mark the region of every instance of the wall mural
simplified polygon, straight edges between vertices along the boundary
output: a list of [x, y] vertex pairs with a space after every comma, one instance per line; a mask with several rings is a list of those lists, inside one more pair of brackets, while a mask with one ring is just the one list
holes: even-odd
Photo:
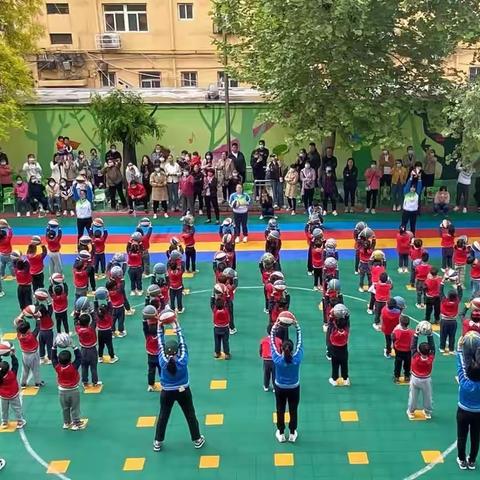
[[[20, 169], [28, 153], [35, 153], [48, 173], [48, 164], [53, 156], [55, 141], [58, 135], [66, 135], [80, 144], [80, 148], [88, 154], [89, 148], [96, 147], [103, 156], [107, 145], [101, 145], [96, 130], [96, 126], [87, 106], [65, 105], [40, 105], [26, 107], [27, 125], [26, 131], [16, 130], [12, 131], [10, 141], [2, 143], [3, 151], [7, 153], [15, 169]], [[150, 154], [155, 144], [160, 143], [177, 154], [184, 149], [192, 151], [196, 150], [202, 155], [209, 150], [217, 154], [226, 148], [226, 138], [224, 112], [222, 105], [214, 104], [193, 105], [156, 105], [154, 114], [160, 123], [166, 126], [165, 134], [161, 139], [147, 138], [143, 145], [137, 146], [137, 155]], [[283, 128], [265, 120], [266, 106], [250, 104], [246, 105], [231, 105], [231, 132], [232, 142], [236, 141], [248, 158], [260, 139], [265, 139], [268, 149], [275, 151], [286, 165], [293, 161], [300, 146], [286, 146], [287, 131]], [[408, 140], [405, 144], [413, 144], [418, 159], [423, 159], [425, 149], [430, 147], [434, 148], [439, 159], [437, 178], [455, 178], [454, 165], [447, 165], [445, 159], [455, 146], [455, 140], [444, 137], [431, 126], [426, 113], [405, 114], [399, 121], [399, 126]], [[335, 154], [339, 161], [339, 169], [343, 169], [347, 158], [352, 156], [361, 171], [367, 167], [372, 158], [378, 160], [382, 146], [366, 147], [353, 151], [337, 136]], [[393, 154], [401, 158], [406, 151], [394, 150]], [[318, 146], [322, 141], [316, 140]]]

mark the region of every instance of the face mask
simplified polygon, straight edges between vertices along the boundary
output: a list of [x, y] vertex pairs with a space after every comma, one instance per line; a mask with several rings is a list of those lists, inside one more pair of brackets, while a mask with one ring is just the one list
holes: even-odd
[[310, 168], [310, 164], [306, 163], [308, 164], [305, 164], [305, 168], [308, 168], [306, 169]]
[[84, 157], [84, 155], [82, 154], [78, 156], [80, 157], [78, 158], [83, 159]]
[[403, 165], [400, 163], [398, 163], [396, 164], [397, 168], [399, 168]]
[[35, 158], [30, 158], [29, 157], [28, 162], [33, 163], [35, 162]]
[[155, 148], [155, 152], [157, 153], [160, 153], [161, 150], [157, 148], [156, 150]]
[[413, 150], [410, 149], [407, 151], [409, 155], [412, 155], [413, 154]]
[[5, 166], [6, 164], [6, 162], [1, 162], [0, 165]]
[[113, 147], [111, 150], [112, 153], [115, 153], [116, 151], [115, 147], [114, 149]]
[[108, 163], [108, 167], [113, 167], [113, 163]]
[[66, 183], [62, 182], [60, 185], [63, 187], [66, 187]]
[[49, 182], [49, 186], [52, 187], [54, 187], [55, 183], [51, 182]]
[[388, 151], [384, 150], [383, 153], [385, 155], [389, 154], [388, 153]]
[[371, 168], [376, 168], [376, 164], [371, 164]]
[[21, 180], [17, 180], [16, 183], [18, 185], [20, 185], [24, 182]]
[[155, 169], [156, 172], [160, 172], [160, 168], [158, 167], [156, 168]]
[[207, 156], [206, 159], [207, 161], [211, 161], [212, 160], [211, 156]]
[[31, 181], [32, 183], [36, 183], [39, 182], [35, 179], [32, 179]]

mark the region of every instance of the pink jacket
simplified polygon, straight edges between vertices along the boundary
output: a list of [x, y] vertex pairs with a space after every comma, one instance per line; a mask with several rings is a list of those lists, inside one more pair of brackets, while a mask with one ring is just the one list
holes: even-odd
[[14, 190], [14, 194], [16, 198], [18, 198], [22, 200], [26, 200], [28, 196], [28, 183], [24, 181], [21, 185], [15, 184]]
[[365, 172], [364, 175], [366, 182], [366, 188], [370, 187], [370, 190], [378, 190], [380, 185], [380, 180], [382, 176], [382, 171], [378, 168], [373, 168], [369, 167]]

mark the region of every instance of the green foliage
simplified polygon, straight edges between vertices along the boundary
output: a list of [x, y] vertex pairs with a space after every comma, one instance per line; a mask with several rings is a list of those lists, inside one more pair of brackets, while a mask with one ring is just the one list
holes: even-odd
[[98, 134], [103, 142], [121, 142], [125, 145], [134, 146], [139, 143], [147, 136], [153, 136], [160, 139], [164, 132], [164, 126], [158, 124], [148, 106], [143, 101], [141, 96], [133, 92], [118, 90], [113, 90], [111, 93], [105, 96], [94, 94], [91, 99], [91, 112], [98, 126]]
[[40, 0], [0, 0], [0, 140], [5, 140], [9, 138], [9, 131], [13, 128], [23, 128], [25, 119], [21, 107], [26, 98], [33, 94], [33, 80], [24, 56], [35, 51], [35, 43], [42, 30], [36, 22], [36, 16], [39, 12]]
[[479, 162], [480, 152], [480, 84], [478, 81], [459, 86], [450, 93], [448, 105], [443, 109], [443, 114], [447, 120], [448, 126], [443, 133], [457, 139], [461, 140], [452, 155], [453, 159], [458, 156], [462, 158], [464, 164], [473, 164]]
[[227, 55], [230, 75], [263, 91], [271, 104], [270, 119], [291, 129], [295, 133], [293, 142], [327, 136], [335, 132], [354, 148], [376, 144], [399, 148], [405, 141], [399, 127], [399, 118], [405, 113], [424, 109], [425, 101], [444, 101], [449, 91], [460, 79], [453, 70], [445, 79], [444, 62], [462, 41], [464, 45], [474, 44], [480, 37], [480, 4], [473, 0], [285, 0], [214, 0], [213, 19], [228, 37], [215, 41], [222, 54]]

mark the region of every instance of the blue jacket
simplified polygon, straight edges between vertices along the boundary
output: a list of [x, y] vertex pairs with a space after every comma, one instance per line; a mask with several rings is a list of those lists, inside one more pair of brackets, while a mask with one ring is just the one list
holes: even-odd
[[[89, 202], [93, 204], [93, 191], [90, 185], [88, 184], [83, 184], [81, 188], [86, 190], [86, 198], [87, 198]], [[78, 201], [80, 197], [80, 188], [79, 184], [75, 181], [72, 186], [72, 190], [73, 196], [74, 201]]]
[[457, 351], [457, 372], [459, 384], [459, 394], [458, 407], [465, 411], [474, 412], [480, 412], [480, 382], [475, 382], [469, 379], [466, 375], [465, 366], [463, 360], [463, 355], [461, 351]]
[[[403, 190], [405, 194], [409, 192], [412, 184], [412, 179], [413, 178], [409, 177], [405, 185]], [[416, 187], [416, 192], [419, 196], [421, 193], [423, 188], [421, 179], [420, 178], [417, 180]]]
[[161, 369], [161, 374], [160, 378], [163, 391], [164, 390], [178, 390], [182, 387], [185, 388], [189, 386], [188, 363], [188, 351], [180, 327], [177, 327], [177, 336], [179, 347], [175, 360], [177, 371], [175, 375], [172, 375], [167, 369], [169, 358], [165, 356], [164, 345], [164, 329], [162, 328], [158, 329], [159, 352], [159, 356], [158, 356]]
[[292, 389], [299, 386], [299, 375], [300, 365], [304, 355], [301, 331], [299, 324], [295, 324], [296, 328], [297, 338], [295, 351], [292, 355], [292, 362], [288, 364], [285, 360], [284, 355], [278, 352], [275, 343], [275, 330], [273, 327], [270, 336], [270, 342], [272, 357], [275, 367], [275, 383], [278, 387], [286, 389]]

